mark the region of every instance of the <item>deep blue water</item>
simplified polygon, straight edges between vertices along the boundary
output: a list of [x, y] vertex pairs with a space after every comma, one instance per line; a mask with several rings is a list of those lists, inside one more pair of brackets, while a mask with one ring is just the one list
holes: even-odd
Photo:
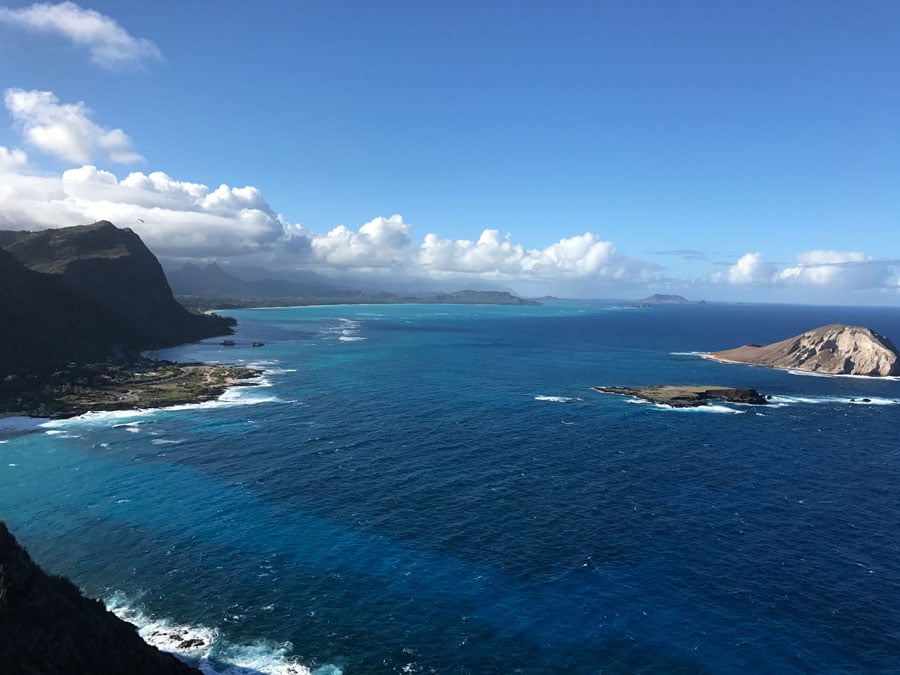
[[[295, 662], [323, 672], [370, 673], [899, 672], [900, 658], [900, 381], [821, 377], [702, 360], [691, 352], [773, 341], [831, 321], [863, 324], [900, 341], [900, 310], [710, 304], [633, 310], [603, 303], [557, 303], [539, 307], [364, 306], [238, 311], [237, 347], [223, 347], [214, 340], [161, 352], [168, 359], [256, 363], [267, 369], [263, 386], [235, 389], [217, 404], [145, 413], [96, 415], [44, 426], [0, 442], [0, 514], [46, 570], [63, 573], [145, 627], [145, 634], [164, 625], [202, 636], [213, 646], [184, 652], [209, 670], [237, 662], [264, 672], [289, 672]], [[770, 407], [719, 406], [710, 410], [671, 410], [592, 392], [590, 386], [661, 383], [748, 385], [775, 397]]]

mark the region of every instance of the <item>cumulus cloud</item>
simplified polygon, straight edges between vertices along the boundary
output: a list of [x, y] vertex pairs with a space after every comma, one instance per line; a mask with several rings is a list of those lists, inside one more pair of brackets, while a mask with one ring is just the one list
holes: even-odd
[[779, 269], [775, 265], [768, 263], [759, 252], [746, 253], [737, 262], [726, 269], [715, 273], [710, 277], [713, 282], [741, 286], [753, 285], [759, 287], [766, 286], [774, 288], [800, 288], [841, 291], [897, 288], [896, 268], [900, 267], [900, 261], [873, 258], [862, 252], [826, 250], [812, 250], [796, 254], [796, 263]]
[[133, 151], [130, 138], [120, 129], [109, 129], [96, 124], [90, 118], [92, 113], [83, 102], [63, 105], [51, 91], [7, 89], [4, 96], [5, 105], [14, 121], [21, 127], [27, 141], [40, 150], [72, 162], [89, 163], [93, 157], [98, 156], [115, 163], [131, 163], [143, 160], [142, 156]]
[[323, 235], [314, 236], [311, 242], [312, 251], [318, 260], [336, 266], [351, 266], [369, 268], [394, 267], [408, 263], [411, 257], [410, 225], [403, 222], [402, 216], [394, 215], [389, 218], [380, 217], [366, 223], [356, 233], [342, 225]]
[[20, 171], [26, 167], [28, 162], [26, 153], [19, 149], [9, 149], [0, 145], [0, 173]]
[[[177, 257], [238, 256], [272, 249], [279, 244], [306, 237], [301, 227], [289, 224], [266, 203], [259, 190], [253, 187], [230, 187], [223, 184], [213, 190], [203, 184], [179, 181], [161, 172], [146, 173], [134, 172], [120, 180], [113, 174], [90, 165], [68, 170], [57, 176], [30, 175], [20, 170], [22, 166], [4, 164], [2, 158], [11, 152], [0, 147], [0, 226], [8, 228], [40, 229], [85, 223], [105, 219], [137, 231], [151, 249], [159, 255]], [[290, 243], [293, 250], [307, 248], [302, 240]]]
[[96, 11], [83, 8], [72, 2], [63, 2], [58, 4], [40, 3], [17, 9], [0, 7], [0, 22], [34, 31], [47, 33], [64, 37], [77, 46], [87, 49], [93, 62], [107, 69], [115, 69], [139, 66], [147, 61], [160, 60], [162, 55], [158, 47], [150, 40], [134, 37], [113, 19]]
[[485, 229], [477, 241], [440, 239], [437, 234], [428, 234], [418, 252], [418, 261], [422, 269], [434, 276], [455, 276], [474, 275], [498, 279], [575, 279], [594, 278], [640, 280], [655, 277], [659, 268], [653, 264], [628, 259], [618, 253], [613, 245], [590, 233], [563, 239], [543, 249], [528, 249], [512, 241], [510, 234], [501, 235], [496, 229]]
[[735, 264], [728, 267], [723, 273], [719, 272], [713, 275], [713, 280], [719, 282], [723, 281], [735, 285], [762, 285], [771, 283], [776, 271], [774, 266], [766, 262], [759, 252], [745, 253]]
[[334, 273], [381, 274], [396, 273], [406, 278], [524, 281], [587, 280], [641, 281], [658, 277], [659, 267], [621, 256], [612, 244], [590, 233], [563, 239], [542, 249], [527, 249], [496, 230], [486, 229], [477, 240], [450, 240], [428, 233], [421, 244], [413, 243], [410, 225], [399, 215], [375, 218], [355, 230], [341, 225], [324, 234], [311, 233], [299, 225], [289, 223], [267, 203], [259, 189], [252, 187], [210, 186], [176, 179], [162, 172], [133, 172], [122, 178], [89, 164], [54, 175], [29, 173], [26, 153], [0, 147], [0, 228], [39, 229], [85, 223], [103, 219], [134, 229], [158, 256], [180, 259], [248, 259], [284, 268], [301, 266]]
[[864, 289], [883, 288], [889, 284], [893, 275], [894, 262], [874, 259], [861, 252], [846, 252], [830, 250], [813, 250], [800, 253], [796, 256], [796, 264], [780, 271], [777, 276], [777, 280], [780, 284], [849, 289]]

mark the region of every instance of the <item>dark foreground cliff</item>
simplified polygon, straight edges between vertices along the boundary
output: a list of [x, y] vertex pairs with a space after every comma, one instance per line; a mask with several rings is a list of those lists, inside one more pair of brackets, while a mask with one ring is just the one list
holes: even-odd
[[106, 609], [100, 601], [84, 597], [72, 583], [65, 578], [45, 574], [17, 542], [4, 523], [0, 520], [0, 673], [15, 675], [199, 675], [200, 671], [186, 665], [173, 656], [146, 644], [137, 633], [134, 626], [120, 619]]
[[89, 225], [40, 231], [0, 231], [0, 378], [15, 373], [53, 370], [70, 362], [98, 361], [113, 353], [135, 353], [143, 349], [173, 345], [230, 332], [230, 321], [221, 317], [193, 314], [175, 301], [160, 264], [135, 233], [102, 221]]

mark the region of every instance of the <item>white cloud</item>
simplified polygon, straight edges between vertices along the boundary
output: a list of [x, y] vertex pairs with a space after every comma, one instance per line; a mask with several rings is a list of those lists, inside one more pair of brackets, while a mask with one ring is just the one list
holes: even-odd
[[561, 240], [543, 249], [527, 249], [511, 240], [511, 234], [501, 235], [497, 230], [485, 229], [477, 241], [440, 239], [436, 234], [428, 234], [418, 253], [419, 262], [423, 270], [434, 276], [446, 277], [451, 276], [476, 275], [499, 279], [572, 279], [601, 278], [634, 281], [653, 278], [660, 269], [651, 263], [627, 259], [619, 254], [610, 242], [603, 241], [591, 232]]
[[324, 235], [314, 236], [311, 243], [313, 253], [318, 260], [336, 266], [351, 266], [369, 268], [394, 267], [409, 263], [411, 256], [411, 241], [409, 237], [410, 225], [404, 223], [401, 216], [394, 215], [389, 218], [379, 217], [365, 224], [356, 233], [341, 225]]
[[138, 66], [148, 60], [159, 60], [163, 57], [157, 46], [150, 40], [134, 37], [113, 19], [96, 11], [83, 8], [72, 2], [63, 2], [58, 4], [40, 3], [17, 9], [0, 7], [0, 21], [34, 31], [61, 35], [76, 45], [87, 49], [93, 62], [108, 69]]
[[89, 164], [56, 175], [29, 175], [25, 153], [0, 147], [0, 228], [40, 229], [105, 220], [134, 229], [158, 256], [181, 259], [197, 258], [248, 259], [282, 268], [309, 267], [327, 273], [396, 274], [404, 278], [421, 278], [520, 282], [609, 280], [626, 283], [654, 279], [660, 274], [658, 266], [620, 256], [613, 245], [590, 233], [563, 239], [543, 249], [527, 249], [494, 230], [486, 229], [476, 241], [451, 241], [429, 233], [420, 245], [411, 241], [411, 226], [398, 215], [375, 218], [355, 230], [341, 225], [324, 234], [311, 233], [299, 225], [289, 223], [268, 204], [258, 188], [221, 185], [213, 189], [198, 183], [177, 180], [162, 172], [133, 172], [122, 178]]
[[781, 270], [777, 276], [777, 282], [782, 284], [847, 289], [864, 289], [883, 288], [889, 284], [893, 275], [892, 268], [894, 264], [890, 261], [878, 261], [861, 252], [846, 252], [830, 250], [813, 250], [796, 254], [796, 265]]
[[779, 269], [774, 265], [766, 262], [761, 254], [757, 252], [744, 254], [736, 263], [725, 270], [714, 273], [710, 277], [713, 282], [741, 286], [753, 285], [759, 287], [782, 288], [802, 288], [827, 291], [847, 291], [871, 289], [892, 289], [898, 286], [895, 271], [900, 262], [896, 261], [875, 259], [862, 252], [825, 250], [812, 250], [796, 254], [796, 264]]
[[717, 282], [726, 282], [733, 285], [763, 285], [771, 283], [776, 271], [774, 266], [766, 262], [760, 252], [753, 252], [742, 255], [735, 264], [728, 267], [724, 273], [718, 272], [713, 275], [713, 280]]
[[0, 173], [9, 172], [13, 172], [22, 170], [28, 165], [27, 154], [19, 149], [8, 149], [0, 145]]
[[5, 104], [11, 116], [21, 128], [28, 142], [43, 151], [72, 162], [89, 163], [96, 155], [115, 163], [131, 163], [143, 160], [142, 156], [133, 151], [130, 138], [120, 129], [107, 129], [90, 120], [91, 112], [83, 102], [63, 105], [52, 92], [16, 89], [6, 89], [4, 99]]
[[[267, 204], [258, 190], [252, 187], [234, 188], [222, 185], [213, 190], [201, 184], [178, 181], [163, 173], [132, 173], [120, 180], [113, 174], [88, 165], [54, 176], [30, 175], [13, 165], [5, 165], [0, 160], [0, 227], [16, 229], [41, 229], [86, 223], [104, 219], [135, 230], [156, 254], [173, 257], [238, 256], [272, 249], [295, 238], [304, 239], [302, 227], [289, 225]], [[0, 159], [10, 152], [4, 148], [0, 148]]]

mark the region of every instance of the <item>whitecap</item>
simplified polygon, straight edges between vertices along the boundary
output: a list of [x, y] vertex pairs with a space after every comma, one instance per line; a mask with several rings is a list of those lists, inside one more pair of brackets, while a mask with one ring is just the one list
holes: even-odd
[[163, 438], [161, 439], [155, 439], [151, 440], [151, 444], [156, 445], [175, 445], [183, 443], [185, 439], [167, 439]]
[[[297, 372], [297, 369], [289, 368], [283, 368], [265, 367], [265, 371], [266, 375], [279, 375], [284, 374], [293, 373]], [[263, 367], [261, 366], [256, 366], [256, 364], [248, 364], [252, 367]]]
[[748, 410], [740, 410], [723, 405], [710, 404], [688, 407], [677, 407], [664, 404], [656, 403], [637, 398], [631, 398], [626, 401], [633, 404], [650, 405], [657, 409], [680, 412], [703, 412], [725, 414], [744, 414]]
[[559, 396], [538, 395], [533, 397], [535, 401], [538, 401], [552, 402], [565, 403], [584, 400], [580, 398], [576, 398]]
[[365, 341], [367, 338], [356, 336], [351, 336], [343, 335], [337, 339], [343, 342], [354, 342]]
[[900, 404], [900, 400], [882, 397], [860, 396], [847, 397], [827, 396], [805, 396], [773, 395], [769, 400], [772, 407], [783, 407], [794, 404], [838, 404], [861, 405], [876, 405], [887, 406]]
[[121, 618], [137, 626], [139, 634], [145, 642], [197, 666], [206, 675], [341, 675], [342, 671], [337, 667], [328, 665], [312, 670], [288, 656], [293, 647], [292, 643], [272, 644], [263, 641], [250, 643], [232, 643], [223, 637], [218, 629], [200, 625], [178, 624], [165, 619], [157, 619], [146, 615], [121, 593], [114, 593], [106, 602], [107, 608]]
[[[244, 386], [235, 386], [226, 390], [218, 399], [197, 403], [182, 404], [158, 408], [144, 408], [127, 410], [107, 411], [91, 411], [78, 416], [61, 420], [55, 420], [43, 421], [39, 426], [52, 429], [69, 426], [76, 426], [107, 427], [111, 421], [139, 417], [147, 417], [169, 411], [199, 410], [276, 402], [284, 402], [277, 397], [253, 395], [252, 390], [260, 387]], [[124, 424], [111, 425], [122, 427], [129, 431], [135, 427]], [[268, 381], [261, 386], [270, 386]]]
[[792, 369], [787, 369], [788, 374], [813, 377], [850, 379], [859, 379], [875, 381], [900, 381], [900, 376], [878, 376], [855, 374], [839, 374], [816, 372]]
[[748, 410], [739, 410], [724, 405], [708, 404], [699, 406], [685, 407], [677, 407], [660, 404], [653, 404], [656, 408], [681, 412], [698, 412], [725, 414], [744, 414]]

